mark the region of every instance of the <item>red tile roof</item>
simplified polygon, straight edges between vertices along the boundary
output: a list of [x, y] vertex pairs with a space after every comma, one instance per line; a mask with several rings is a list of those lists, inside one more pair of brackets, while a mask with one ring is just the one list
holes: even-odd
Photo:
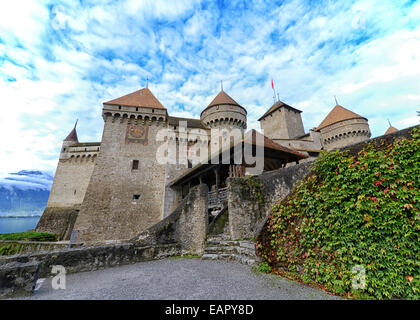
[[332, 110], [321, 123], [315, 130], [315, 131], [319, 131], [321, 129], [341, 121], [353, 119], [365, 119], [367, 122], [367, 119], [343, 107], [339, 105], [336, 105]]
[[398, 129], [392, 126], [390, 126], [384, 134], [385, 135], [395, 132], [399, 131]]
[[77, 124], [78, 120], [77, 119], [73, 129], [72, 130], [64, 140], [65, 141], [74, 141], [78, 142], [78, 139], [76, 129]]
[[292, 107], [283, 102], [279, 100], [274, 104], [272, 106], [263, 116], [258, 119], [259, 122], [261, 120], [278, 109], [282, 107], [285, 107], [300, 113], [302, 113], [302, 111]]
[[213, 106], [222, 105], [233, 105], [238, 106], [242, 108], [246, 111], [247, 110], [240, 105], [232, 98], [225, 92], [223, 90], [219, 92], [219, 93], [210, 103], [202, 112], [202, 113]]
[[109, 101], [103, 103], [110, 105], [119, 105], [139, 107], [147, 107], [161, 109], [166, 109], [148, 88], [144, 88], [137, 91]]
[[287, 153], [292, 154], [302, 159], [307, 158], [308, 156], [295, 150], [285, 147], [275, 142], [259, 132], [254, 129], [253, 129], [245, 133], [245, 138], [241, 141], [243, 141], [252, 134], [252, 145], [257, 145], [256, 140], [256, 136], [259, 135], [263, 137], [264, 144], [264, 148], [280, 151]]

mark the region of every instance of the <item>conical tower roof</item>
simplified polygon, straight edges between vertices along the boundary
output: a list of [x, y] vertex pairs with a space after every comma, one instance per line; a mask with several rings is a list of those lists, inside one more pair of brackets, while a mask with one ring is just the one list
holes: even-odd
[[399, 131], [399, 130], [391, 125], [390, 126], [384, 134], [385, 135]]
[[336, 105], [316, 129], [317, 132], [321, 129], [341, 121], [353, 119], [365, 119], [367, 122], [367, 119], [345, 108], [340, 105]]
[[217, 95], [210, 103], [202, 112], [202, 113], [206, 110], [214, 106], [221, 105], [232, 105], [237, 106], [242, 108], [246, 111], [247, 110], [240, 105], [231, 97], [225, 92], [222, 89]]
[[120, 105], [138, 107], [146, 107], [160, 109], [166, 109], [147, 87], [134, 92], [115, 99], [103, 103], [110, 105]]
[[64, 140], [65, 141], [73, 141], [78, 142], [78, 140], [76, 128], [78, 120], [77, 119], [73, 129], [72, 130]]

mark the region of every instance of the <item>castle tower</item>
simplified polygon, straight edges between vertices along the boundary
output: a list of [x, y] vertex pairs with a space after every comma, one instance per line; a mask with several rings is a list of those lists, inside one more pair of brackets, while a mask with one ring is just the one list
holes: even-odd
[[59, 159], [47, 205], [37, 226], [35, 231], [42, 232], [49, 232], [57, 234], [59, 239], [69, 240], [69, 238], [85, 195], [100, 147], [100, 143], [79, 143], [76, 130], [77, 120], [74, 127], [63, 141]]
[[103, 112], [104, 126], [100, 152], [74, 229], [79, 231], [78, 240], [88, 242], [123, 239], [129, 239], [162, 219], [165, 175], [165, 165], [159, 164], [156, 159], [157, 148], [163, 143], [155, 141], [158, 130], [167, 129], [167, 110], [147, 87], [137, 91], [113, 100], [103, 103]]
[[385, 135], [399, 131], [398, 129], [394, 127], [390, 124], [389, 124], [390, 126], [389, 127], [384, 134]]
[[321, 123], [315, 130], [321, 134], [321, 142], [324, 148], [328, 150], [344, 147], [356, 143], [364, 141], [370, 138], [371, 134], [367, 119], [337, 104]]
[[301, 136], [305, 134], [302, 120], [301, 115], [302, 111], [299, 110], [288, 105], [281, 101], [277, 101], [262, 117], [257, 120], [261, 122], [260, 123], [261, 129], [264, 130], [264, 135], [273, 140], [279, 140], [292, 139]]
[[78, 120], [76, 120], [75, 124], [72, 130], [71, 131], [63, 141], [62, 143], [62, 147], [60, 153], [60, 159], [67, 159], [69, 155], [69, 147], [73, 145], [75, 145], [79, 142], [78, 139], [76, 128]]
[[241, 106], [225, 92], [222, 89], [218, 94], [206, 108], [202, 112], [200, 116], [201, 121], [206, 127], [210, 129], [215, 128], [222, 128], [229, 129], [238, 128], [242, 130], [246, 129], [247, 125], [247, 112], [245, 108]]

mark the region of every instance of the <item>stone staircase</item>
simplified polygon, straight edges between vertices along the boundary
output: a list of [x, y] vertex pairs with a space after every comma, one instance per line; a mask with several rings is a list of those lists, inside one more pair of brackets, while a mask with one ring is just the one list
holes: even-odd
[[217, 235], [209, 235], [207, 239], [206, 247], [203, 255], [201, 260], [216, 260], [235, 261], [244, 264], [248, 265], [253, 266], [258, 264], [259, 260], [255, 253], [255, 247], [253, 241], [235, 241], [231, 240], [229, 236], [225, 234], [221, 234]]

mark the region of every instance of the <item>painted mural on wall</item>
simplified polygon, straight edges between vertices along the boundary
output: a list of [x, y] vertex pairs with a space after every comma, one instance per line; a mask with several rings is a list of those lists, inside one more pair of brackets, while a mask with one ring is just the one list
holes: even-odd
[[144, 145], [148, 145], [148, 134], [149, 126], [145, 125], [137, 124], [127, 124], [126, 136], [125, 141], [126, 144], [131, 143], [140, 143]]

